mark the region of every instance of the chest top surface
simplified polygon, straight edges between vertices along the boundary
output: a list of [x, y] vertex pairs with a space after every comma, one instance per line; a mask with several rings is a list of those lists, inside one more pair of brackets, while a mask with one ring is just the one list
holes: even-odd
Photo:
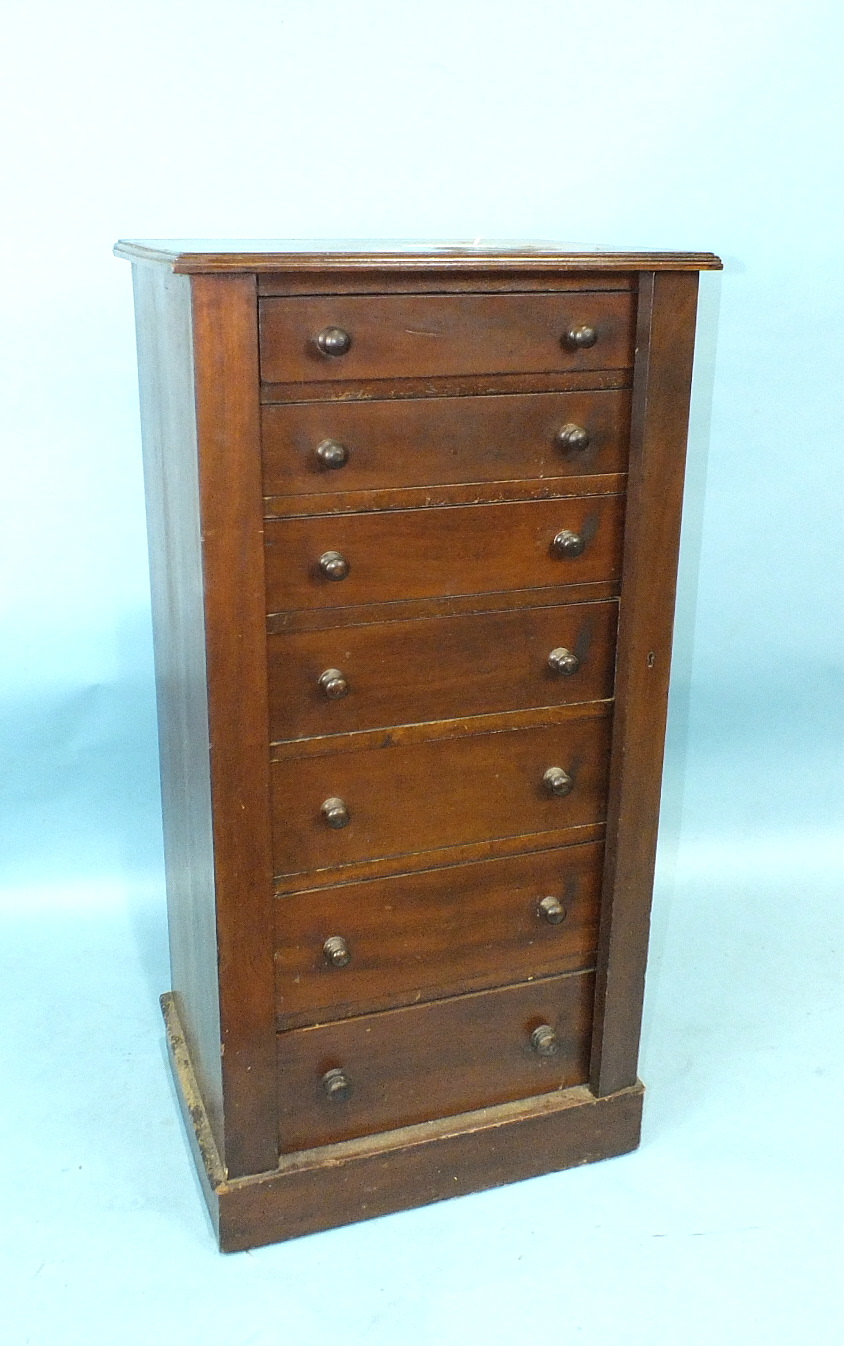
[[114, 249], [116, 255], [140, 262], [168, 264], [174, 272], [183, 274], [323, 270], [436, 268], [494, 272], [498, 270], [562, 268], [577, 270], [649, 270], [693, 271], [721, 269], [722, 263], [714, 254], [605, 248], [567, 241], [459, 240], [276, 239], [272, 240], [149, 239], [145, 240], [119, 240]]

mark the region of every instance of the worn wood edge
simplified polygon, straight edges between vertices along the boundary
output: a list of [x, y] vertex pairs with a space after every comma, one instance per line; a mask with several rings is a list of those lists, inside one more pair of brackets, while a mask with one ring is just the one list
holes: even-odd
[[578, 476], [547, 477], [536, 483], [516, 479], [508, 480], [347, 491], [329, 491], [264, 496], [265, 519], [333, 516], [339, 514], [376, 511], [381, 512], [540, 501], [623, 494], [626, 484], [626, 472]]
[[283, 383], [262, 382], [260, 396], [261, 406], [294, 405], [326, 402], [356, 402], [414, 400], [507, 395], [529, 396], [535, 394], [575, 392], [624, 391], [632, 387], [632, 364], [616, 370], [540, 372], [515, 374], [459, 374], [422, 377], [322, 381], [318, 380]]
[[290, 609], [270, 612], [267, 617], [267, 636], [353, 626], [364, 626], [399, 621], [510, 612], [522, 608], [546, 608], [576, 604], [617, 600], [621, 589], [619, 580], [579, 584], [547, 586], [538, 589], [500, 590], [477, 594], [389, 601], [332, 608], [310, 609]]
[[177, 997], [172, 991], [160, 995], [160, 1004], [164, 1019], [169, 1055], [179, 1088], [179, 1096], [194, 1134], [203, 1169], [212, 1188], [220, 1185], [226, 1178], [226, 1171], [216, 1144], [194, 1071], [178, 1009]]
[[517, 857], [528, 853], [605, 839], [606, 823], [602, 820], [563, 828], [507, 836], [372, 859], [353, 861], [349, 864], [275, 874], [274, 884], [275, 898], [303, 890], [303, 878], [308, 880], [308, 889], [319, 890], [365, 880], [406, 875], [478, 861]]
[[567, 251], [540, 246], [530, 249], [438, 247], [433, 243], [431, 251], [377, 251], [357, 252], [327, 251], [297, 252], [247, 250], [235, 252], [191, 251], [152, 246], [142, 240], [120, 239], [114, 246], [114, 255], [136, 261], [168, 265], [175, 273], [192, 274], [247, 271], [257, 274], [269, 272], [348, 271], [416, 271], [459, 272], [466, 269], [495, 272], [512, 268], [531, 270], [618, 271], [655, 270], [722, 270], [722, 261], [712, 253], [681, 252]]
[[206, 1109], [196, 1079], [173, 991], [160, 996], [160, 1004], [164, 1020], [167, 1051], [176, 1094], [200, 1184], [215, 1234], [219, 1237], [219, 1206], [218, 1193], [226, 1181], [226, 1172], [216, 1145]]
[[[566, 850], [570, 848], [602, 843], [605, 829], [601, 824], [571, 828], [562, 833], [544, 834], [530, 834], [516, 840], [533, 840], [535, 844], [526, 848], [522, 847], [511, 856], [482, 856], [466, 861], [449, 858], [439, 863], [435, 863], [389, 875], [398, 878], [461, 867], [465, 863], [484, 863], [488, 860], [514, 858], [533, 854], [540, 855], [550, 851]], [[336, 882], [320, 885], [307, 884], [277, 892], [276, 901], [282, 903], [289, 897], [301, 896], [310, 892], [319, 893], [329, 891], [334, 887], [345, 887], [377, 880], [383, 876], [366, 873], [355, 879], [338, 878]], [[543, 837], [561, 835], [565, 838], [569, 832], [587, 834], [583, 836], [572, 836], [571, 840], [543, 841]]]
[[425, 620], [510, 612], [523, 608], [540, 609], [579, 604], [617, 600], [620, 590], [619, 581], [610, 581], [505, 591], [493, 591], [489, 593], [408, 600], [397, 600], [335, 608], [285, 610], [267, 614], [267, 636], [277, 636], [352, 626], [380, 625], [395, 621]]
[[390, 1011], [456, 999], [524, 984], [528, 981], [538, 987], [544, 981], [567, 976], [594, 975], [596, 967], [596, 946], [590, 946], [583, 950], [563, 956], [549, 954], [545, 962], [536, 962], [529, 973], [522, 967], [505, 982], [498, 976], [491, 978], [489, 974], [464, 975], [459, 981], [434, 982], [401, 992], [345, 1001], [333, 1000], [301, 1010], [287, 1011], [279, 1007], [282, 996], [277, 992], [277, 1027], [279, 1034], [294, 1030], [345, 1024], [352, 1020]]
[[326, 735], [272, 741], [270, 747], [272, 764], [346, 752], [390, 748], [420, 742], [432, 742], [556, 725], [574, 720], [580, 721], [604, 717], [612, 713], [613, 698], [529, 708], [515, 711], [491, 712], [468, 716], [342, 732]]
[[599, 1100], [583, 1085], [538, 1096], [283, 1157], [276, 1172], [234, 1180], [219, 1190], [221, 1251], [230, 1252], [300, 1236], [492, 1188], [630, 1152], [639, 1145], [644, 1088], [639, 1084]]

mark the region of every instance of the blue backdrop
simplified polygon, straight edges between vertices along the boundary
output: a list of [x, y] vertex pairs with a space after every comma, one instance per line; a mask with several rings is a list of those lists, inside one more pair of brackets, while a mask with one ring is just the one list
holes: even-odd
[[[15, 0], [6, 7], [4, 320], [0, 350], [3, 408], [0, 904], [4, 933], [6, 1200], [0, 1278], [14, 1345], [202, 1340], [209, 1346], [333, 1340], [325, 1286], [345, 1305], [345, 1341], [408, 1346], [509, 1343], [527, 1328], [593, 1346], [685, 1346], [839, 1341], [829, 1291], [838, 963], [837, 851], [840, 640], [840, 181], [838, 177], [838, 8], [826, 0], [578, 5], [562, 0], [432, 0], [406, 9], [384, 0], [150, 4], [121, 11], [98, 0], [68, 6]], [[650, 1090], [643, 1150], [623, 1160], [221, 1262], [207, 1234], [161, 1058], [157, 994], [167, 986], [153, 687], [130, 274], [109, 252], [117, 236], [169, 236], [557, 238], [628, 247], [716, 250], [727, 265], [702, 286], [667, 765], [642, 1068]]]

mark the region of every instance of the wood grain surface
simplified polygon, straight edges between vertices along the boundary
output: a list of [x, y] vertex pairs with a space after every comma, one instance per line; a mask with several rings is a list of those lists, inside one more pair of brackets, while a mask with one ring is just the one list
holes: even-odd
[[210, 754], [225, 1119], [225, 1161], [230, 1175], [262, 1171], [276, 1164], [277, 1154], [271, 1120], [274, 1088], [274, 983], [272, 949], [272, 870], [267, 739], [268, 714], [263, 562], [263, 536], [254, 277], [198, 278], [191, 281], [199, 474], [200, 514], [193, 527], [201, 526], [207, 663], [208, 749]]
[[[370, 728], [604, 699], [612, 696], [617, 603], [606, 602], [379, 624], [272, 636], [268, 637], [270, 732], [273, 741], [342, 733]], [[330, 699], [319, 682], [321, 674], [333, 668], [341, 672], [349, 691], [342, 698]], [[548, 665], [551, 651], [565, 647], [580, 661], [578, 669], [563, 676]]]
[[[533, 588], [612, 580], [620, 574], [624, 498], [617, 496], [596, 496], [556, 500], [266, 521], [267, 612], [316, 607], [323, 608], [447, 595], [476, 594], [519, 588]], [[563, 529], [581, 535], [587, 543], [581, 556], [559, 558], [552, 553], [553, 538]], [[327, 579], [319, 571], [318, 561], [326, 551], [339, 551], [349, 563], [348, 577], [338, 582]]]
[[[276, 902], [276, 980], [279, 1029], [325, 1021], [386, 1007], [592, 966], [596, 946], [603, 850], [600, 842], [551, 849], [517, 857], [445, 867], [416, 874], [293, 894]], [[333, 967], [324, 954], [325, 940], [337, 934], [346, 941], [351, 959], [346, 967]], [[545, 896], [557, 898], [564, 914], [559, 923], [548, 923], [538, 905]]]
[[[459, 374], [625, 368], [632, 364], [632, 299], [625, 293], [576, 291], [559, 294], [326, 296], [259, 300], [261, 379], [270, 382], [414, 377]], [[329, 328], [342, 328], [353, 340], [348, 354], [328, 358], [315, 346], [318, 333]], [[573, 349], [563, 342], [569, 329], [586, 325], [595, 329], [598, 341], [588, 349]]]
[[[485, 1107], [582, 1083], [587, 1077], [594, 973], [581, 972], [470, 994], [279, 1034], [279, 1149], [284, 1153]], [[342, 1069], [351, 1083], [351, 1096], [341, 1101], [327, 1097], [321, 1078], [331, 1069]], [[546, 1023], [557, 1033], [558, 1050], [554, 1056], [540, 1056], [531, 1048], [531, 1032]]]
[[[335, 868], [360, 860], [411, 853], [499, 837], [540, 833], [604, 820], [610, 720], [602, 706], [599, 713], [535, 727], [507, 730], [506, 721], [492, 731], [459, 738], [392, 745], [388, 731], [379, 746], [364, 751], [289, 760], [273, 764], [273, 812], [276, 873], [283, 874]], [[567, 797], [553, 797], [542, 787], [543, 772], [554, 765], [563, 768], [576, 782]], [[351, 822], [341, 829], [329, 828], [320, 813], [322, 803], [329, 797], [341, 797], [349, 809]]]
[[658, 274], [641, 278], [631, 443], [630, 476], [618, 648], [617, 706], [612, 737], [611, 779], [591, 1083], [596, 1094], [609, 1094], [633, 1084], [636, 1078], [659, 813], [692, 366], [698, 282], [696, 274]]
[[[300, 495], [342, 491], [385, 490], [410, 486], [550, 478], [624, 472], [626, 465], [630, 394], [627, 390], [572, 393], [547, 393], [459, 398], [400, 399], [375, 402], [322, 402], [267, 406], [261, 411], [265, 495]], [[580, 425], [589, 435], [588, 447], [576, 451], [559, 446], [555, 439], [563, 425]], [[315, 450], [325, 441], [337, 441], [347, 449], [347, 462], [339, 468], [325, 468]]]
[[153, 626], [164, 849], [172, 989], [208, 1123], [220, 1152], [224, 1152], [225, 1134], [216, 922], [213, 835], [202, 567], [190, 280], [155, 268], [133, 266], [133, 274]]

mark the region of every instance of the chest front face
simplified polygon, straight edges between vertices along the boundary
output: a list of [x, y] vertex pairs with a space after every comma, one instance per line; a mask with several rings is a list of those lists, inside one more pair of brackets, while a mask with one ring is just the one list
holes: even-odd
[[515, 254], [444, 265], [441, 257], [299, 259], [276, 254], [218, 272], [135, 258], [174, 990], [165, 1000], [173, 1054], [203, 1161], [209, 1201], [226, 1249], [268, 1241], [631, 1149], [637, 1143], [641, 1102], [636, 1063], [657, 821], [697, 282], [696, 264], [650, 266]]

